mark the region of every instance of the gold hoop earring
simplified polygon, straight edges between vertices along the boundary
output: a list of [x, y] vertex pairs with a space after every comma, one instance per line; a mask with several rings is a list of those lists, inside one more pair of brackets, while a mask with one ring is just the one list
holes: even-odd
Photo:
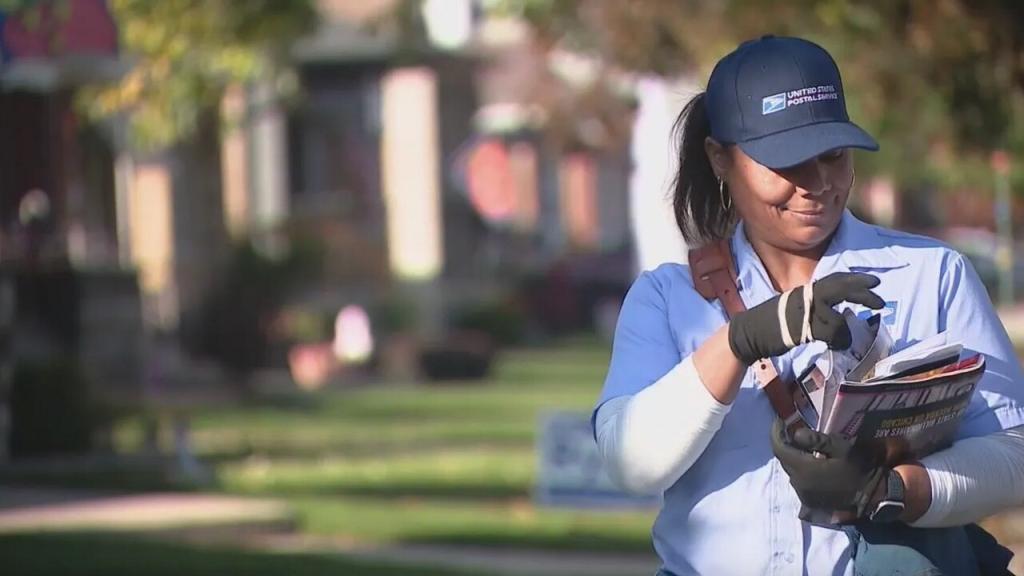
[[719, 187], [721, 204], [724, 210], [727, 212], [730, 210], [732, 206], [731, 195], [727, 195], [724, 188], [725, 184], [723, 179], [719, 179]]

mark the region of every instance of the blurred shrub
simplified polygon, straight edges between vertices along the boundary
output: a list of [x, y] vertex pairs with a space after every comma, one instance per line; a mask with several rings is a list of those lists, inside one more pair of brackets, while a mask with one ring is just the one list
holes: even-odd
[[406, 382], [417, 380], [420, 372], [419, 364], [420, 342], [416, 329], [419, 318], [415, 302], [395, 291], [384, 293], [374, 302], [367, 307], [372, 332], [375, 343], [373, 353], [368, 363], [368, 367], [386, 380]]
[[512, 345], [521, 344], [525, 341], [527, 323], [522, 308], [515, 301], [508, 299], [500, 299], [484, 302], [478, 302], [461, 306], [454, 311], [451, 324], [454, 329], [460, 331], [472, 331], [485, 334], [494, 342], [499, 345]]
[[84, 453], [91, 449], [98, 430], [104, 423], [103, 412], [90, 398], [88, 385], [74, 361], [69, 359], [46, 362], [19, 362], [14, 366], [10, 402], [11, 417], [10, 450], [13, 459], [41, 456]]
[[461, 380], [479, 380], [489, 376], [492, 367], [494, 356], [494, 346], [490, 336], [483, 332], [471, 331], [453, 332], [443, 340], [424, 345], [419, 355], [420, 371], [428, 381]]
[[374, 334], [378, 338], [383, 338], [395, 334], [407, 333], [415, 329], [418, 319], [418, 315], [415, 304], [409, 299], [393, 294], [389, 294], [370, 306], [368, 310]]
[[272, 331], [274, 339], [280, 339], [290, 343], [313, 343], [322, 342], [331, 338], [333, 325], [331, 319], [316, 311], [297, 306], [288, 306], [281, 310], [275, 319]]
[[196, 312], [183, 317], [181, 333], [183, 344], [189, 352], [216, 360], [237, 376], [244, 376], [253, 370], [271, 364], [285, 365], [286, 358], [271, 357], [271, 341], [276, 320], [290, 290], [302, 283], [317, 277], [322, 263], [322, 247], [313, 236], [296, 236], [288, 242], [289, 248], [282, 255], [275, 257], [257, 250], [251, 242], [244, 242], [235, 247], [221, 282], [214, 288]]

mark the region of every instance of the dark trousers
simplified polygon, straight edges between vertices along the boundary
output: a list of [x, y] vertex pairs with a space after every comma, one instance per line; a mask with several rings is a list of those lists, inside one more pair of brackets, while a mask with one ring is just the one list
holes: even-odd
[[1011, 575], [1007, 568], [1013, 554], [977, 525], [946, 528], [912, 528], [903, 524], [874, 524], [865, 522], [849, 532], [855, 544], [854, 569], [855, 576], [1002, 576]]

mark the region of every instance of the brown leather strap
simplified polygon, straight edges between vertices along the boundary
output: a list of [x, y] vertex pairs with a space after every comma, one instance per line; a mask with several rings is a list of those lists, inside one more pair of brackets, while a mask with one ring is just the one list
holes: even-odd
[[[689, 263], [695, 287], [702, 296], [709, 300], [720, 299], [729, 318], [747, 309], [738, 293], [737, 278], [728, 240], [720, 240], [689, 251]], [[793, 400], [793, 386], [782, 381], [771, 359], [764, 358], [757, 361], [752, 367], [761, 388], [766, 394], [774, 410], [786, 423], [789, 428], [797, 423], [802, 423]]]

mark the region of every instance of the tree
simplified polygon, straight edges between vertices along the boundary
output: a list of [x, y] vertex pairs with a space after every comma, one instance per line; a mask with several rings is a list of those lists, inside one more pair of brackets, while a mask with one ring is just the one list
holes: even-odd
[[[287, 91], [286, 78], [278, 65], [289, 42], [310, 29], [315, 24], [316, 14], [311, 0], [248, 0], [241, 2], [225, 0], [109, 0], [109, 6], [120, 31], [120, 50], [129, 67], [121, 78], [114, 83], [87, 87], [79, 91], [78, 101], [90, 117], [97, 119], [123, 115], [129, 122], [133, 144], [146, 149], [166, 147], [193, 134], [200, 119], [218, 104], [226, 87], [233, 84], [243, 84], [258, 78], [267, 79], [280, 91]], [[69, 0], [20, 0], [22, 5], [14, 10], [40, 10], [44, 4], [60, 4]], [[4, 0], [11, 4], [19, 0]]]
[[1024, 153], [1024, 4], [1016, 0], [795, 0], [784, 2], [765, 0], [634, 0], [630, 2], [604, 2], [600, 0], [499, 0], [491, 3], [493, 9], [523, 16], [546, 42], [593, 54], [625, 70], [670, 74], [687, 73], [706, 79], [714, 62], [741, 41], [767, 33], [799, 35], [821, 43], [834, 55], [842, 68], [851, 114], [878, 136], [884, 148], [881, 154], [864, 156], [869, 168], [885, 171], [907, 182], [943, 178], [948, 184], [977, 181], [991, 151], [999, 148]]

